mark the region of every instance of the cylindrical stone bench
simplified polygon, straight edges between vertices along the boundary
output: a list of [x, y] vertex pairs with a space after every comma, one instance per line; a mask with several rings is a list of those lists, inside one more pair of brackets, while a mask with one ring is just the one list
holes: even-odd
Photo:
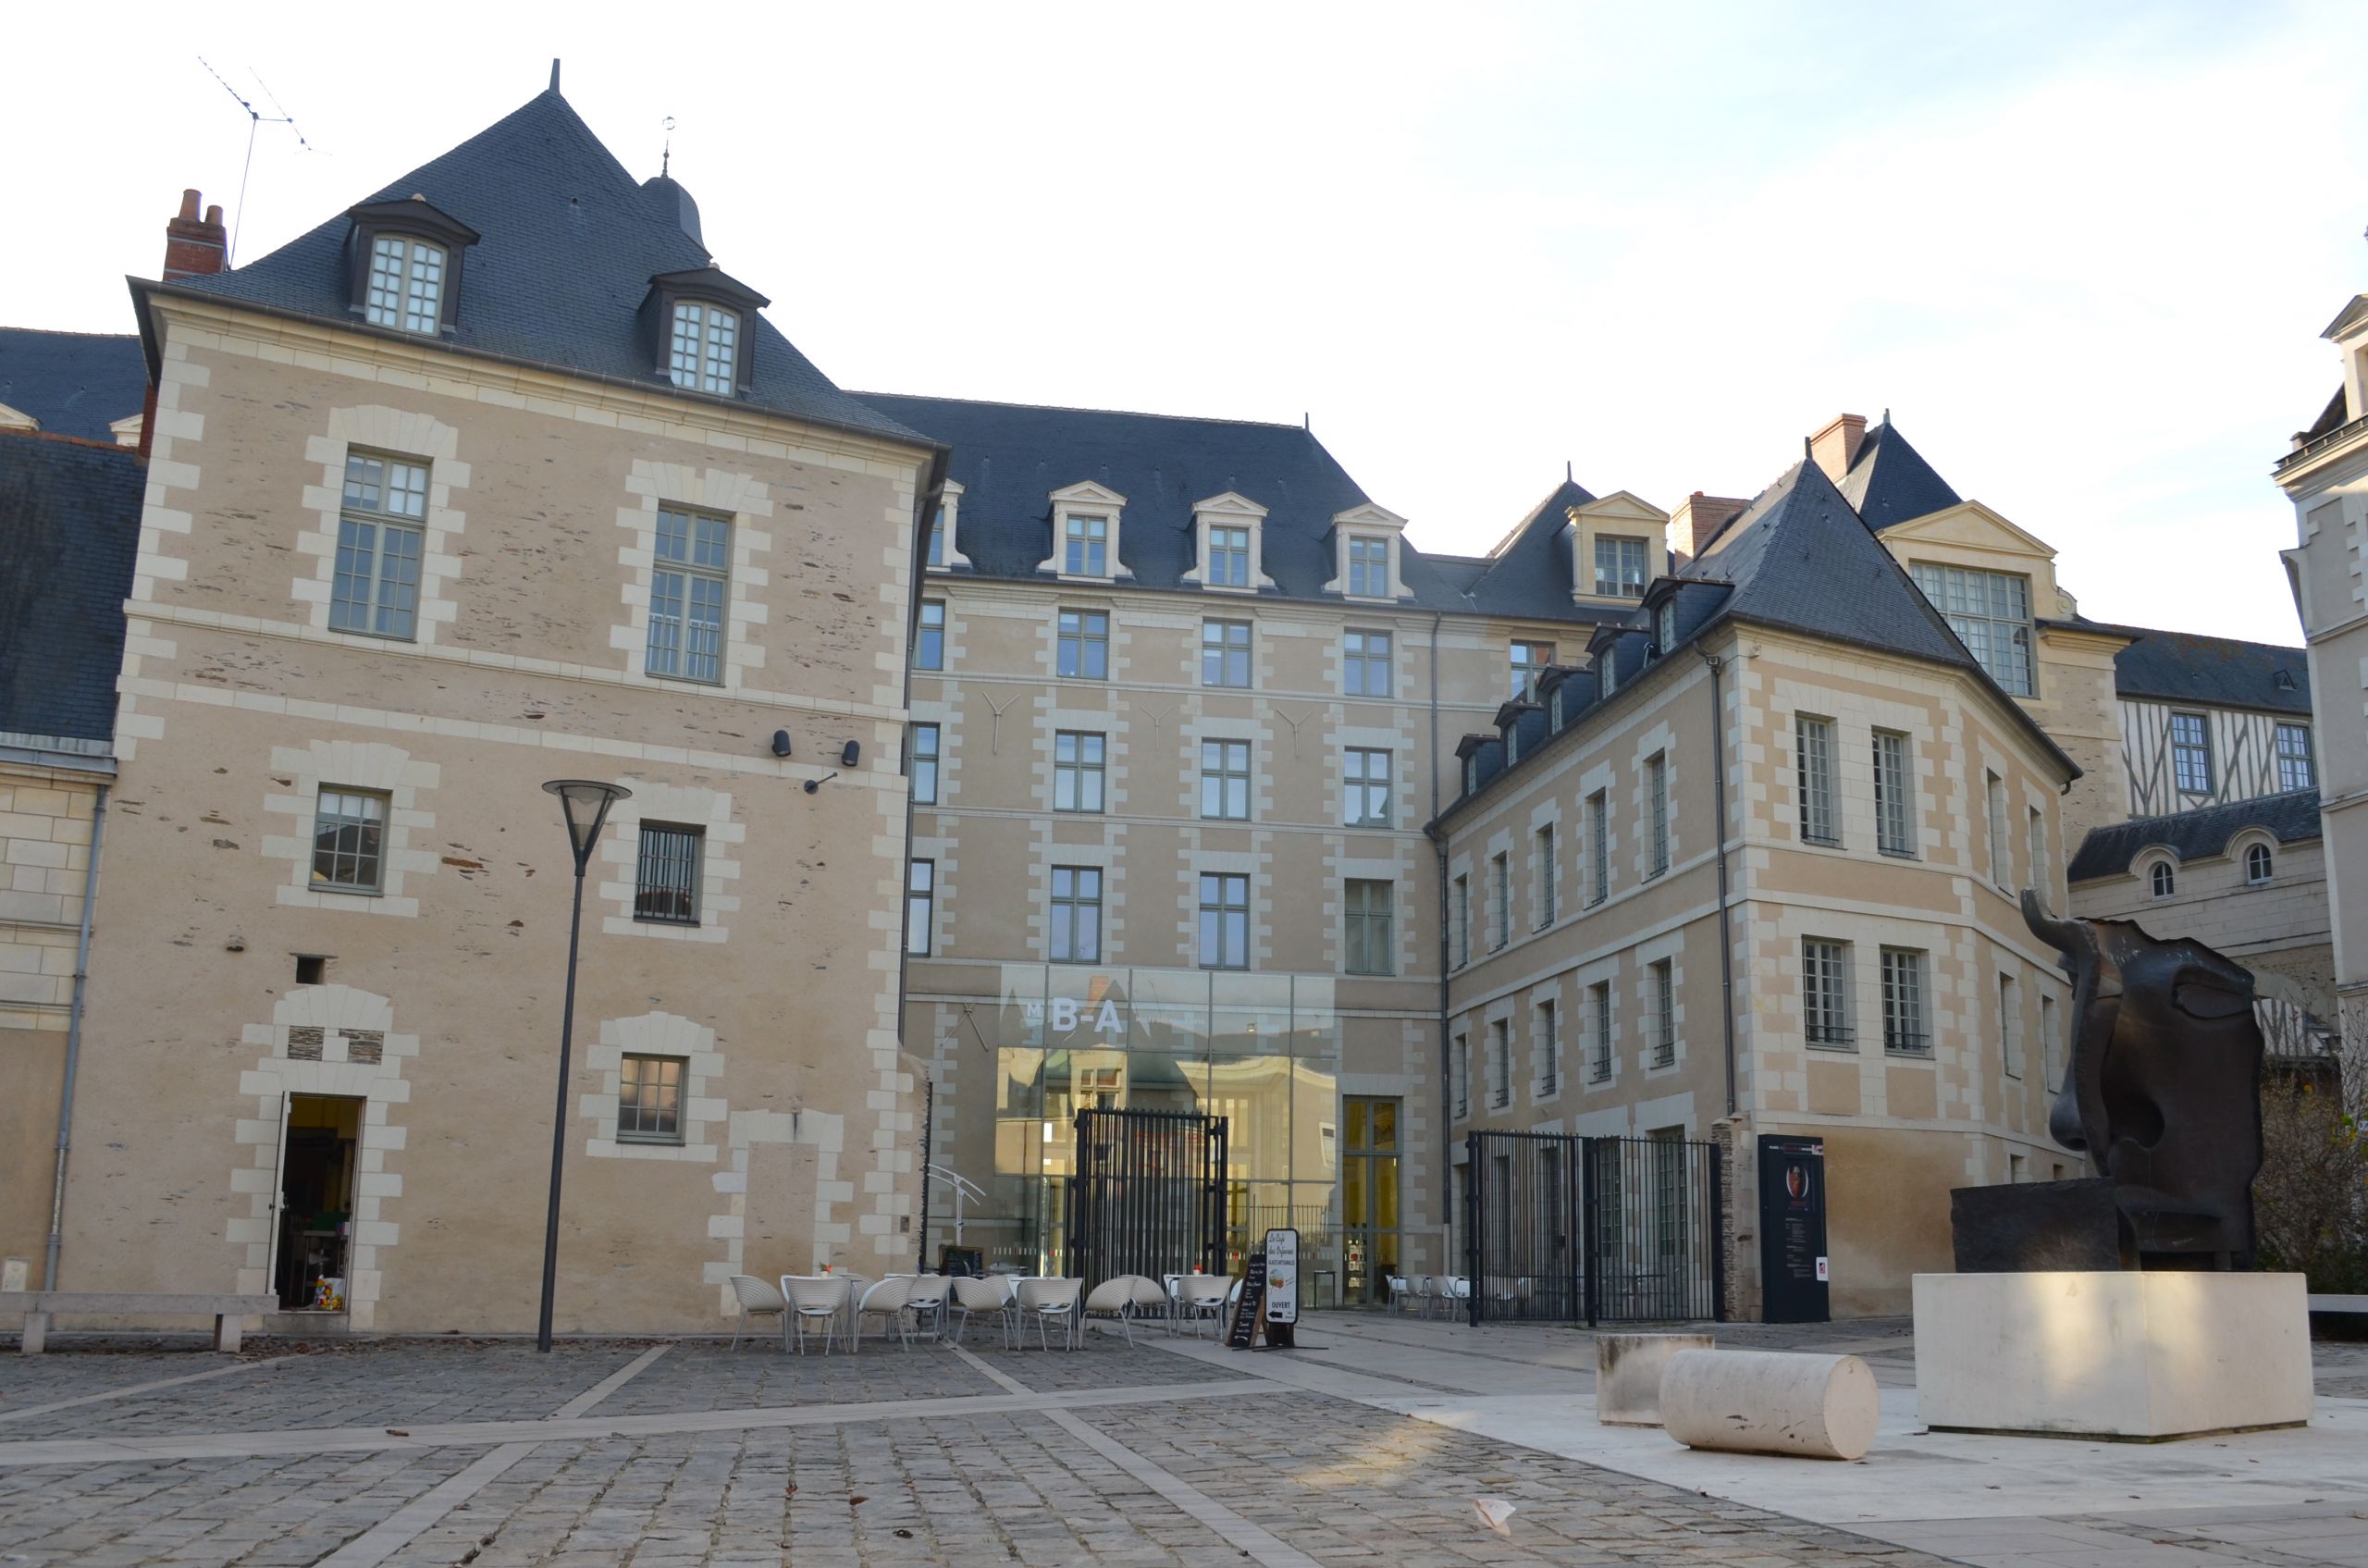
[[1856, 1356], [1687, 1349], [1670, 1357], [1663, 1373], [1659, 1400], [1661, 1425], [1673, 1439], [1697, 1449], [1854, 1460], [1868, 1451], [1881, 1417], [1877, 1387], [1868, 1365]]

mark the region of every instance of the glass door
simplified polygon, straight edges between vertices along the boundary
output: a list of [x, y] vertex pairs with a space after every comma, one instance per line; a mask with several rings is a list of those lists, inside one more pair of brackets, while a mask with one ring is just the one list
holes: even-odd
[[1388, 1301], [1388, 1278], [1400, 1269], [1400, 1099], [1349, 1097], [1344, 1103], [1345, 1145], [1342, 1154], [1343, 1301], [1349, 1304], [1381, 1304]]

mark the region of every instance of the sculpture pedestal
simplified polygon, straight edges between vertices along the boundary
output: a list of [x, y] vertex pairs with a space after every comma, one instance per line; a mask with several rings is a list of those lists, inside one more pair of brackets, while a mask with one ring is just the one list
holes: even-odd
[[2313, 1401], [2305, 1285], [2300, 1274], [2117, 1271], [1915, 1275], [1913, 1302], [1919, 1419], [1933, 1429], [2146, 1440], [2305, 1425]]

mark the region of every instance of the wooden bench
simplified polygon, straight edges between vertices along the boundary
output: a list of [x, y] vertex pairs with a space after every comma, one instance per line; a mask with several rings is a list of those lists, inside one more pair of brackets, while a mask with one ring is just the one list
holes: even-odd
[[139, 1292], [28, 1291], [0, 1293], [0, 1317], [22, 1314], [21, 1352], [31, 1355], [43, 1352], [52, 1316], [61, 1313], [136, 1316], [209, 1315], [215, 1318], [215, 1350], [235, 1352], [240, 1346], [242, 1318], [278, 1312], [278, 1297], [268, 1295], [142, 1293]]

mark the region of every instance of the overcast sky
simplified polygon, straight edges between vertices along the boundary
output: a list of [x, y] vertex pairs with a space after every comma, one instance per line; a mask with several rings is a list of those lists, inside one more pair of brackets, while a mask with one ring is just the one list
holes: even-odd
[[675, 117], [674, 172], [697, 196], [718, 263], [772, 296], [772, 320], [843, 387], [1298, 422], [1300, 417], [1426, 549], [1482, 552], [1562, 476], [1671, 507], [1691, 489], [1749, 496], [1799, 455], [1801, 438], [1840, 412], [1885, 413], [1954, 485], [2058, 547], [2060, 577], [2093, 617], [2270, 640], [2300, 641], [2279, 561], [2294, 521], [2266, 472], [2337, 385], [2334, 352], [2316, 334], [2368, 279], [2368, 6], [2238, 5], [1187, 6], [904, 5], [569, 8], [563, 20], [515, 21], [502, 6], [113, 7], [105, 23], [49, 6], [11, 21], [0, 192], [15, 240], [0, 280], [0, 322], [130, 331], [124, 274], [154, 276], [180, 188], [237, 206], [251, 123], [200, 56], [264, 112], [295, 117], [255, 135], [238, 251], [257, 257], [518, 106], [563, 56], [565, 94], [631, 170], [656, 173], [666, 116]]

